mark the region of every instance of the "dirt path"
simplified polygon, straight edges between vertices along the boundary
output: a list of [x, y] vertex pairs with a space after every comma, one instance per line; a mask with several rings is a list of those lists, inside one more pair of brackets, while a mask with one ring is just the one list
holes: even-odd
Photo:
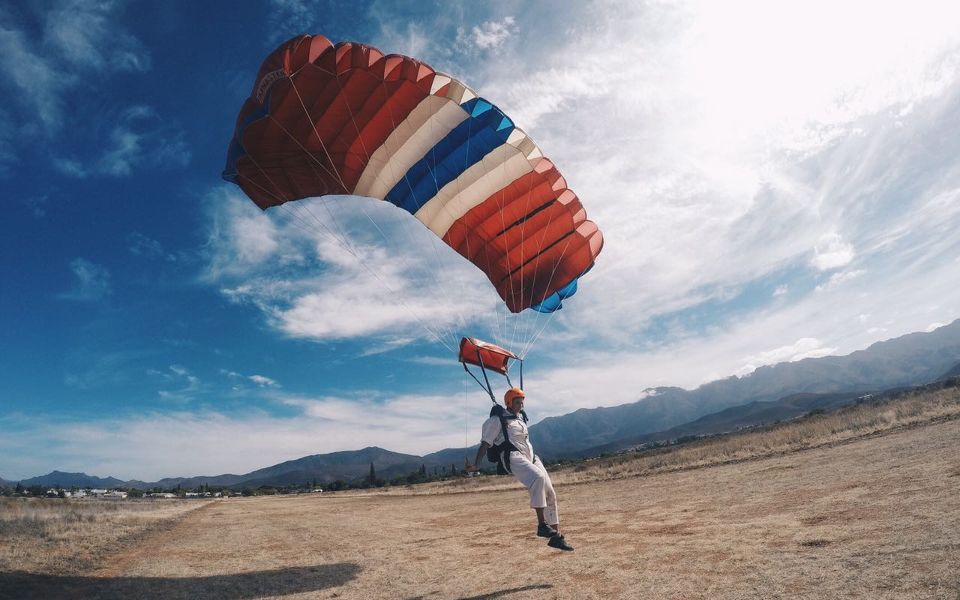
[[960, 421], [949, 421], [838, 446], [732, 465], [616, 481], [560, 487], [561, 517], [576, 552], [560, 554], [533, 536], [534, 522], [523, 492], [515, 490], [433, 496], [295, 497], [232, 499], [208, 505], [85, 578], [51, 578], [50, 586], [72, 597], [261, 598], [680, 598], [960, 598]]

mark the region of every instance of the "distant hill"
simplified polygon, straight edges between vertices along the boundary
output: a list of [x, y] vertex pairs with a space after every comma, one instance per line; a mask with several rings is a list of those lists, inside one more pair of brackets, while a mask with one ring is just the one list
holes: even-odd
[[939, 381], [945, 380], [957, 377], [960, 377], [960, 363], [958, 363], [942, 375], [938, 380]]
[[547, 458], [575, 455], [592, 448], [604, 446], [625, 439], [635, 439], [645, 434], [669, 429], [730, 407], [773, 401], [797, 394], [858, 394], [872, 390], [919, 385], [934, 381], [960, 364], [960, 320], [929, 333], [915, 333], [878, 343], [849, 355], [814, 358], [762, 367], [745, 377], [732, 377], [706, 384], [694, 390], [666, 387], [646, 391], [652, 395], [634, 403], [618, 406], [579, 410], [563, 416], [547, 418], [531, 427], [530, 434], [535, 447]]
[[[449, 448], [425, 455], [423, 459], [424, 464], [429, 468], [455, 465], [458, 469], [462, 468], [465, 458], [471, 462], [474, 460], [479, 445], [475, 445], [468, 448]], [[479, 424], [477, 424], [477, 436], [479, 437]]]
[[797, 394], [775, 401], [757, 402], [731, 407], [670, 429], [630, 438], [625, 438], [612, 443], [594, 447], [574, 453], [569, 457], [585, 457], [616, 452], [653, 442], [668, 441], [690, 436], [714, 435], [735, 431], [743, 428], [789, 420], [802, 416], [816, 410], [830, 411], [853, 403], [864, 395], [857, 393], [838, 393], [836, 394]]
[[388, 479], [418, 470], [424, 462], [419, 456], [396, 453], [377, 447], [368, 447], [361, 450], [319, 454], [288, 461], [241, 475], [200, 476], [187, 478], [169, 478], [154, 482], [133, 481], [127, 482], [128, 486], [143, 489], [157, 488], [170, 489], [180, 486], [187, 489], [207, 485], [218, 487], [240, 487], [279, 486], [312, 482], [326, 484], [337, 480], [352, 481], [368, 476], [371, 462], [378, 478]]
[[49, 474], [23, 480], [20, 482], [24, 487], [34, 485], [67, 488], [75, 487], [82, 488], [110, 488], [119, 486], [123, 486], [125, 482], [112, 477], [103, 478], [87, 475], [83, 473], [68, 473], [54, 470]]
[[319, 454], [285, 462], [249, 473], [244, 476], [244, 485], [255, 487], [259, 485], [280, 485], [300, 483], [314, 480], [318, 482], [327, 483], [337, 480], [350, 481], [367, 476], [372, 462], [377, 477], [386, 479], [418, 470], [422, 463], [422, 457], [397, 453], [376, 447], [368, 447], [361, 450]]

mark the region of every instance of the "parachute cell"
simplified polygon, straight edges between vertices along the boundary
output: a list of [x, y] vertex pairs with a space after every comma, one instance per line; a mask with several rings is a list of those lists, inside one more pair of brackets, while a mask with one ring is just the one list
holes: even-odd
[[299, 199], [334, 194], [366, 196], [387, 201], [413, 215], [447, 244], [482, 270], [513, 313], [529, 308], [550, 313], [576, 291], [578, 278], [591, 268], [603, 245], [602, 235], [551, 161], [544, 157], [535, 143], [501, 110], [462, 83], [411, 57], [384, 54], [366, 45], [348, 42], [333, 44], [323, 36], [294, 37], [269, 55], [262, 65], [253, 88], [238, 117], [223, 176], [238, 185], [262, 209]]

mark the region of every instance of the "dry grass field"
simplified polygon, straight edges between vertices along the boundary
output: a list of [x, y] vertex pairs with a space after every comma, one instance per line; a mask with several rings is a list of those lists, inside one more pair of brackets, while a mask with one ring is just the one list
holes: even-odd
[[[189, 511], [198, 508], [201, 503], [181, 501], [127, 501], [87, 499], [78, 500], [46, 499], [0, 498], [0, 583], [4, 573], [19, 570], [53, 573], [74, 573], [89, 570], [105, 558], [122, 548], [148, 537], [152, 532], [168, 528]], [[4, 592], [0, 586], [0, 598]]]
[[960, 398], [955, 390], [844, 411], [759, 432], [709, 440], [665, 452], [599, 460], [557, 472], [562, 524], [575, 552], [561, 554], [534, 536], [534, 519], [523, 491], [504, 478], [486, 478], [390, 492], [231, 499], [200, 505], [173, 504], [164, 519], [125, 537], [112, 534], [116, 549], [91, 562], [71, 562], [66, 555], [49, 562], [26, 551], [10, 551], [7, 531], [0, 531], [0, 598], [504, 598], [510, 600], [529, 598], [934, 598], [960, 600]]

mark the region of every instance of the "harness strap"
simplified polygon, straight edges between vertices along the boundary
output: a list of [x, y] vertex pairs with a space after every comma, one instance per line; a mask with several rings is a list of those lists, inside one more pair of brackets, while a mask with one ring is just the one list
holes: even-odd
[[510, 451], [519, 451], [510, 440], [507, 429], [507, 420], [523, 419], [524, 423], [529, 422], [525, 411], [521, 410], [520, 415], [507, 416], [503, 413], [509, 412], [502, 408], [497, 413], [501, 424], [501, 428], [504, 441], [501, 445], [502, 449], [500, 453], [500, 461], [505, 471], [512, 474], [510, 463]]

